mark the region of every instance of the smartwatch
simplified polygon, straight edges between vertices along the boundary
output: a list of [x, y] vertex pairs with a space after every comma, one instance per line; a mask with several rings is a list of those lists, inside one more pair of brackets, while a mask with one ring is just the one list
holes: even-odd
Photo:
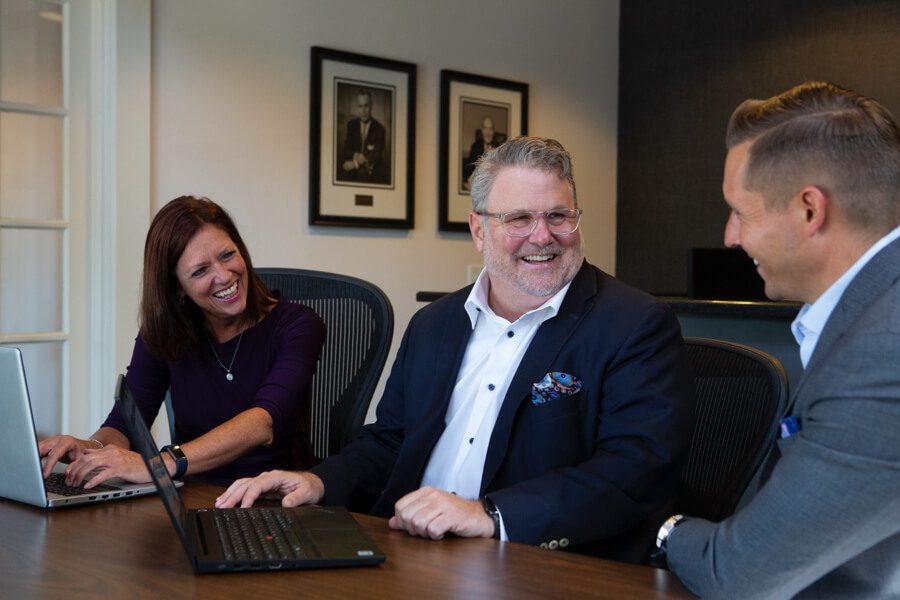
[[172, 477], [175, 479], [181, 479], [186, 474], [188, 467], [188, 459], [179, 445], [169, 445], [163, 446], [162, 451], [168, 453], [175, 463], [176, 469]]
[[500, 515], [499, 511], [493, 501], [487, 496], [483, 496], [481, 499], [482, 506], [486, 514], [493, 520], [494, 526], [494, 532], [492, 537], [499, 540], [501, 531]]

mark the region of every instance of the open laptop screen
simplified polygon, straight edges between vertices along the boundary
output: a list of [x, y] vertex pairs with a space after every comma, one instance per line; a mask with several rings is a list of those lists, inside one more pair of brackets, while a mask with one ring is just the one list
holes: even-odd
[[120, 374], [117, 381], [115, 399], [120, 411], [124, 418], [134, 448], [143, 458], [160, 496], [175, 527], [186, 551], [191, 555], [192, 551], [187, 538], [187, 510], [167, 469], [158, 451], [149, 429], [137, 408], [124, 376]]

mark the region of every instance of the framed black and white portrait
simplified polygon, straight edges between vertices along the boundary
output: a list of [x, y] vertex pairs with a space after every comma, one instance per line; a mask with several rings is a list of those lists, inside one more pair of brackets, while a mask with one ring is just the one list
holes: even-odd
[[310, 225], [326, 225], [409, 229], [413, 227], [414, 196], [414, 140], [416, 68], [414, 64], [317, 47], [313, 47], [311, 76], [310, 171]]
[[469, 194], [469, 181], [478, 158], [487, 151], [502, 144], [507, 140], [527, 133], [528, 101], [528, 84], [447, 70], [442, 70], [440, 84], [440, 120], [439, 143], [440, 152], [439, 179], [439, 229], [443, 231], [468, 231], [468, 215], [471, 210], [471, 198]]

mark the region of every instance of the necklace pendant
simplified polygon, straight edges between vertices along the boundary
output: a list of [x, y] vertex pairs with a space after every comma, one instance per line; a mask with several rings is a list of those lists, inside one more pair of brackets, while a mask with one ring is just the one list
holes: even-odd
[[234, 378], [234, 377], [230, 372], [226, 374], [226, 378], [228, 381], [232, 381]]

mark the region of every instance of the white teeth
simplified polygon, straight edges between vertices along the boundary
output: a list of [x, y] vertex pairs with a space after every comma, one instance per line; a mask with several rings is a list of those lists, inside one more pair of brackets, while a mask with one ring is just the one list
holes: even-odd
[[521, 257], [528, 262], [543, 262], [551, 260], [553, 257], [553, 255], [529, 255]]
[[212, 295], [218, 298], [225, 298], [231, 296], [237, 291], [238, 284], [237, 280], [233, 285], [226, 289]]
[[759, 265], [759, 261], [755, 259], [753, 259], [753, 262], [755, 266], [758, 266]]

